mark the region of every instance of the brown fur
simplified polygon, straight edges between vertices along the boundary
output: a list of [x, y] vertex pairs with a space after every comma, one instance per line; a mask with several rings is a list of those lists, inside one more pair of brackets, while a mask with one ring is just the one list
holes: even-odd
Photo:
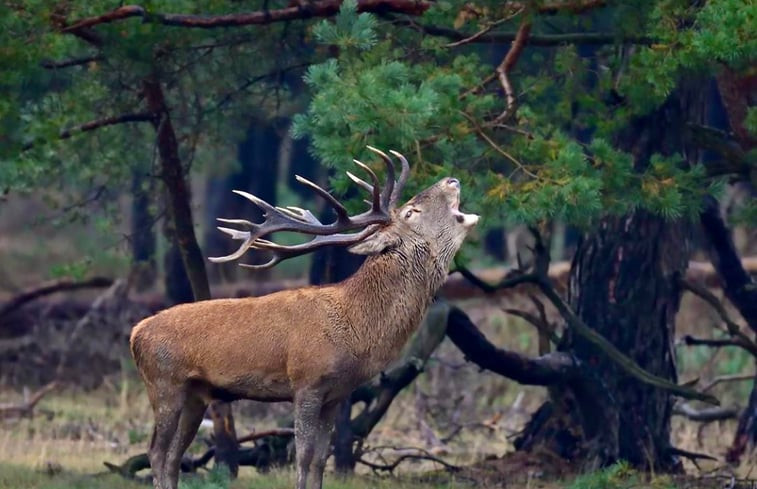
[[351, 251], [370, 255], [355, 275], [337, 284], [283, 291], [256, 298], [212, 300], [175, 306], [144, 320], [133, 328], [130, 348], [146, 386], [157, 420], [149, 452], [157, 489], [176, 489], [180, 457], [196, 433], [206, 405], [213, 399], [247, 399], [294, 402], [298, 478], [297, 489], [305, 489], [308, 475], [312, 470], [312, 487], [320, 489], [335, 406], [358, 386], [384, 369], [396, 356], [424, 316], [434, 294], [443, 283], [450, 261], [478, 217], [458, 212], [459, 185], [446, 178], [392, 212], [392, 222], [353, 247]]

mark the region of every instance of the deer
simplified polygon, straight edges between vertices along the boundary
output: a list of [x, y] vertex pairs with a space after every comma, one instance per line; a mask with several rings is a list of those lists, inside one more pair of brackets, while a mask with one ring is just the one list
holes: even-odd
[[[228, 256], [208, 258], [213, 263], [236, 261], [251, 249], [272, 255], [266, 263], [240, 265], [252, 269], [270, 268], [282, 261], [327, 246], [346, 246], [350, 252], [367, 256], [358, 271], [339, 283], [285, 290], [258, 297], [221, 298], [173, 306], [137, 323], [130, 337], [130, 348], [156, 418], [148, 452], [155, 489], [177, 489], [181, 457], [195, 436], [207, 406], [214, 400], [248, 399], [271, 402], [291, 401], [294, 413], [296, 489], [321, 489], [337, 406], [360, 385], [370, 380], [398, 357], [404, 344], [417, 328], [448, 273], [450, 263], [480, 216], [459, 211], [461, 186], [459, 179], [446, 177], [397, 206], [410, 171], [408, 160], [396, 150], [389, 152], [402, 163], [398, 179], [393, 159], [381, 150], [368, 146], [386, 165], [386, 179], [383, 189], [374, 170], [356, 159], [354, 163], [370, 177], [371, 184], [347, 171], [347, 176], [370, 195], [370, 209], [352, 217], [340, 201], [318, 185], [297, 175], [296, 179], [326, 201], [337, 216], [333, 222], [325, 225], [309, 211], [295, 206], [276, 207], [245, 191], [233, 190], [262, 210], [263, 222], [255, 223], [242, 219], [217, 219], [225, 225], [217, 228], [242, 244]], [[310, 239], [302, 244], [282, 245], [263, 238], [280, 231], [299, 232]]]

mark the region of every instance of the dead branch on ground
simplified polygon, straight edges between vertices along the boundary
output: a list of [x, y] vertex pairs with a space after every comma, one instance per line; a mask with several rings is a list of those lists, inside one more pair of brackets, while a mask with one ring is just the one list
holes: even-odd
[[[391, 463], [381, 464], [370, 462], [361, 457], [355, 461], [370, 468], [375, 472], [392, 472], [403, 462], [407, 460], [428, 460], [440, 464], [449, 472], [459, 472], [461, 468], [445, 461], [433, 455], [425, 450], [417, 448], [410, 448], [402, 449], [390, 447], [381, 447], [384, 448], [391, 448], [397, 451], [407, 452], [412, 450], [418, 453], [403, 453]], [[367, 450], [363, 454], [378, 450], [377, 448]]]
[[719, 406], [715, 407], [708, 407], [700, 409], [695, 408], [688, 403], [678, 403], [673, 406], [673, 414], [683, 416], [691, 420], [706, 423], [717, 421], [737, 418], [740, 411], [739, 407], [723, 407]]
[[107, 287], [114, 283], [112, 279], [104, 277], [95, 277], [82, 281], [78, 281], [70, 279], [63, 279], [55, 280], [27, 290], [19, 294], [12, 298], [0, 307], [0, 320], [4, 317], [17, 310], [24, 305], [37, 299], [57, 292], [78, 290], [88, 288], [96, 288]]
[[53, 381], [34, 392], [28, 399], [21, 403], [13, 404], [0, 404], [0, 420], [4, 420], [28, 417], [32, 417], [34, 413], [34, 409], [44, 396], [55, 390], [61, 386], [61, 383], [57, 381]]

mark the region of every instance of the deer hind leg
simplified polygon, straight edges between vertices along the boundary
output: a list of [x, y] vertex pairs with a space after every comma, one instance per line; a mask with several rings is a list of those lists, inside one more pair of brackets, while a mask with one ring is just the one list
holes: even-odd
[[155, 423], [148, 455], [153, 474], [154, 485], [156, 489], [176, 489], [176, 484], [172, 485], [170, 476], [169, 455], [170, 449], [177, 431], [183, 405], [183, 399], [178, 389], [164, 388], [157, 388], [154, 387], [148, 391], [155, 416]]
[[296, 394], [294, 401], [296, 465], [297, 473], [296, 489], [306, 489], [309, 471], [315, 452], [316, 437], [318, 432], [319, 421], [322, 405], [322, 395], [314, 391], [304, 391]]
[[332, 428], [333, 428], [335, 415], [339, 404], [338, 402], [332, 402], [322, 406], [318, 420], [313, 459], [310, 467], [311, 473], [311, 489], [322, 489], [323, 474], [329, 452]]
[[166, 459], [166, 470], [169, 481], [169, 487], [173, 489], [177, 488], [182, 456], [193, 440], [202, 421], [207, 406], [205, 402], [201, 399], [191, 395], [187, 395], [183, 407], [182, 407], [177, 429], [169, 447]]

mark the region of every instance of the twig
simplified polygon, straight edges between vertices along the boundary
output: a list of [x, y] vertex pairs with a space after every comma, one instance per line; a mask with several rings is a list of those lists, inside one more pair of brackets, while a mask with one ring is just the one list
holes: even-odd
[[702, 459], [715, 461], [719, 460], [711, 455], [688, 451], [675, 447], [670, 446], [667, 450], [669, 454], [681, 456], [690, 459], [699, 470], [701, 470], [697, 462], [698, 459]]
[[753, 355], [757, 356], [757, 345], [750, 341], [745, 341], [740, 338], [723, 338], [719, 339], [705, 338], [697, 338], [690, 335], [686, 335], [682, 339], [687, 346], [705, 346], [715, 348], [727, 347], [732, 346], [743, 348]]
[[377, 464], [367, 461], [361, 457], [356, 460], [358, 462], [370, 468], [375, 471], [384, 471], [391, 472], [401, 463], [406, 460], [429, 460], [444, 466], [445, 469], [450, 472], [457, 472], [461, 470], [460, 467], [451, 464], [437, 457], [432, 455], [424, 450], [418, 450], [424, 453], [414, 454], [403, 454], [390, 464]]
[[[741, 332], [740, 326], [731, 319], [721, 301], [711, 292], [704, 287], [692, 281], [680, 277], [679, 282], [684, 289], [691, 292], [712, 306], [717, 313], [726, 325], [729, 334], [738, 338], [747, 343], [753, 343], [750, 338]], [[754, 349], [757, 351], [757, 344]]]
[[756, 374], [733, 374], [731, 375], [726, 375], [718, 376], [712, 379], [709, 383], [702, 387], [702, 392], [707, 392], [719, 383], [724, 382], [742, 381], [755, 379]]
[[[554, 328], [548, 321], [542, 304], [535, 296], [529, 295], [532, 301], [536, 304], [540, 314], [537, 316], [528, 312], [516, 309], [507, 308], [502, 310], [505, 312], [520, 317], [535, 326], [540, 335], [540, 336], [545, 335], [553, 344], [557, 345], [560, 340], [559, 336], [555, 333]], [[544, 354], [549, 353], [545, 351], [538, 352], [543, 355]]]
[[506, 17], [490, 23], [483, 29], [474, 34], [454, 42], [449, 43], [444, 47], [451, 48], [474, 42], [489, 32], [494, 28], [508, 21], [521, 14], [525, 9], [525, 7], [520, 7], [512, 14]]
[[473, 125], [474, 129], [479, 136], [496, 151], [514, 164], [527, 175], [535, 179], [539, 178], [538, 176], [529, 170], [519, 161], [506, 151], [489, 137], [475, 120], [469, 115], [463, 111], [459, 112]]

